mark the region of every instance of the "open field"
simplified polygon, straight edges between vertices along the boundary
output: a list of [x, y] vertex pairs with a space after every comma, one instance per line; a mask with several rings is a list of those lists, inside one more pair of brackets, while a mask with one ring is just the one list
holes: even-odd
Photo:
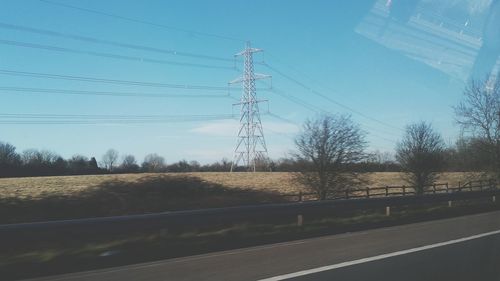
[[[286, 201], [293, 199], [284, 195], [310, 191], [294, 181], [294, 175], [290, 173], [193, 173], [178, 174], [166, 173], [164, 174], [133, 174], [20, 178], [0, 179], [0, 223], [9, 223], [48, 220], [135, 214], [180, 210], [244, 205]], [[365, 173], [370, 187], [397, 186], [405, 184], [400, 173]], [[472, 175], [465, 173], [443, 173], [438, 182], [448, 182], [450, 186], [457, 186], [459, 181], [464, 182]]]
[[[132, 184], [166, 177], [179, 179], [192, 178], [198, 179], [200, 183], [221, 185], [227, 188], [240, 190], [247, 189], [282, 194], [294, 194], [300, 191], [307, 192], [307, 189], [294, 181], [292, 173], [281, 172], [265, 173], [236, 173], [208, 172], [206, 173], [191, 173], [139, 174], [101, 175], [43, 177], [11, 178], [0, 179], [0, 198], [12, 198], [36, 200], [51, 196], [68, 196], [72, 197], [85, 194], [90, 191], [98, 189], [111, 182]], [[406, 184], [399, 173], [395, 172], [379, 172], [365, 174], [369, 187], [398, 186]], [[465, 182], [474, 174], [453, 172], [454, 173], [442, 173], [438, 182], [443, 183], [447, 182], [452, 186], [458, 185], [458, 181]]]

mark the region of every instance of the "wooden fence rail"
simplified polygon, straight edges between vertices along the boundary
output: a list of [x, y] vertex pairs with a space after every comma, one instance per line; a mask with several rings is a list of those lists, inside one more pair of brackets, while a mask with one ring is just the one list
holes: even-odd
[[[335, 194], [331, 194], [328, 198], [329, 200], [342, 199], [348, 199], [371, 198], [380, 197], [407, 196], [416, 195], [415, 187], [402, 185], [402, 186], [369, 187], [357, 189], [346, 189], [339, 193]], [[425, 187], [424, 194], [430, 194], [447, 193], [469, 191], [478, 191], [498, 189], [498, 186], [496, 180], [492, 179], [471, 181], [464, 183], [458, 182], [458, 187], [450, 187], [449, 183], [437, 183]], [[295, 201], [299, 202], [308, 201], [315, 201], [319, 199], [316, 193], [308, 192], [300, 192], [297, 194], [285, 194], [284, 197], [293, 199], [289, 201]]]

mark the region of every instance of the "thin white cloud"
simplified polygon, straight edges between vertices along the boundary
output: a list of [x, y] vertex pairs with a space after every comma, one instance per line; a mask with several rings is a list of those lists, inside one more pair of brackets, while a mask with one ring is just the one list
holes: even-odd
[[[236, 136], [238, 131], [239, 125], [238, 121], [232, 120], [227, 120], [223, 121], [217, 121], [206, 123], [189, 131], [191, 132], [204, 135], [217, 136], [222, 136], [227, 137]], [[295, 134], [301, 129], [296, 125], [284, 122], [263, 122], [263, 127], [264, 133], [269, 132], [284, 134]]]
[[156, 138], [161, 139], [179, 139], [183, 137], [180, 135], [158, 135], [160, 136], [156, 136]]
[[189, 131], [191, 132], [204, 135], [217, 136], [227, 136], [227, 137], [235, 135], [238, 129], [239, 123], [235, 120], [226, 120], [220, 121], [209, 122], [201, 125]]
[[299, 132], [300, 131], [300, 127], [294, 124], [292, 124], [284, 122], [267, 122], [269, 123], [265, 123], [264, 130], [265, 133], [266, 129], [266, 128], [274, 132], [284, 134], [294, 134]]
[[195, 159], [198, 161], [203, 162], [207, 162], [207, 163], [219, 160], [223, 158], [228, 158], [229, 160], [232, 156], [231, 152], [233, 151], [230, 149], [194, 149], [192, 150], [188, 150], [185, 154], [188, 159]]

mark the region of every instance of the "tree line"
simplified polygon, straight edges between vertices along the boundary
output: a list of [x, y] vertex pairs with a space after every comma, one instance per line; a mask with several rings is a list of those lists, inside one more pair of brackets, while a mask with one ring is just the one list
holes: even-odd
[[[425, 186], [435, 181], [437, 172], [448, 171], [474, 171], [500, 175], [500, 82], [474, 80], [465, 88], [463, 101], [454, 108], [457, 123], [462, 129], [462, 136], [453, 145], [446, 145], [441, 136], [429, 123], [423, 121], [408, 125], [401, 139], [395, 148], [396, 154], [380, 152], [367, 153], [366, 133], [347, 115], [323, 115], [306, 121], [301, 132], [295, 139], [296, 150], [287, 157], [275, 160], [263, 159], [257, 163], [258, 170], [266, 171], [296, 172], [303, 175], [300, 180], [322, 190], [319, 197], [326, 197], [331, 190], [339, 190], [362, 183], [358, 175], [362, 172], [406, 172], [409, 182], [417, 186]], [[166, 172], [225, 172], [230, 170], [231, 162], [227, 159], [204, 165], [196, 161], [182, 160], [168, 165], [165, 158], [155, 153], [147, 155], [141, 163], [131, 154], [122, 155], [114, 149], [110, 149], [98, 160], [94, 157], [75, 155], [67, 160], [55, 153], [44, 150], [29, 149], [19, 153], [13, 144], [0, 142], [0, 177], [100, 174], [113, 173]], [[244, 167], [238, 167], [235, 171], [244, 171]]]
[[94, 157], [89, 157], [77, 154], [67, 159], [53, 152], [45, 150], [28, 149], [18, 153], [15, 146], [9, 143], [0, 142], [0, 177], [18, 177], [41, 176], [80, 175], [122, 173], [149, 173], [172, 172], [195, 172], [214, 171], [218, 172], [229, 171], [231, 164], [227, 159], [223, 159], [214, 163], [203, 165], [196, 161], [189, 161], [183, 160], [170, 164], [167, 163], [164, 157], [154, 153], [146, 155], [142, 162], [138, 162], [135, 156], [130, 154], [120, 155], [118, 151], [114, 149], [110, 149], [103, 155], [99, 161]]
[[[110, 149], [98, 160], [94, 157], [89, 157], [78, 154], [66, 159], [56, 153], [45, 150], [29, 149], [18, 153], [15, 146], [9, 143], [0, 142], [0, 177], [52, 176], [65, 175], [80, 175], [122, 173], [188, 172], [226, 172], [230, 170], [231, 161], [225, 158], [213, 163], [202, 165], [196, 161], [182, 160], [168, 165], [165, 158], [155, 153], [147, 155], [142, 162], [138, 162], [135, 156], [130, 154], [120, 155], [118, 151]], [[461, 138], [454, 146], [444, 149], [443, 154], [444, 163], [442, 171], [482, 171], [490, 165], [492, 155], [482, 149], [482, 140], [473, 138]], [[354, 172], [402, 172], [403, 168], [392, 153], [375, 151], [366, 154], [366, 158], [358, 162], [350, 163], [345, 167]], [[304, 168], [305, 162], [293, 156], [273, 160], [261, 161], [258, 166], [258, 171], [285, 172], [299, 172]], [[234, 171], [245, 171], [245, 167], [239, 167]]]

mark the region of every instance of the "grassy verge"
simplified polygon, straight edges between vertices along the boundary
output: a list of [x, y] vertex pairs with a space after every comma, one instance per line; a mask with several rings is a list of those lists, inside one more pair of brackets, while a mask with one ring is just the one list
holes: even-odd
[[219, 225], [201, 229], [195, 228], [172, 230], [161, 229], [145, 232], [137, 231], [133, 233], [108, 235], [87, 235], [83, 237], [71, 237], [55, 234], [50, 239], [26, 241], [21, 245], [12, 244], [0, 253], [0, 274], [6, 279], [15, 279], [93, 269], [163, 259], [271, 243], [374, 228], [449, 217], [500, 209], [499, 204], [493, 204], [488, 200], [476, 200], [473, 201], [454, 202], [454, 207], [450, 208], [445, 205], [427, 205], [416, 208], [402, 207], [393, 209], [390, 217], [385, 216], [384, 210], [375, 209], [336, 214], [327, 216], [305, 217], [303, 226], [297, 226], [295, 218], [289, 218], [278, 223], [253, 223], [243, 222], [232, 225]]

